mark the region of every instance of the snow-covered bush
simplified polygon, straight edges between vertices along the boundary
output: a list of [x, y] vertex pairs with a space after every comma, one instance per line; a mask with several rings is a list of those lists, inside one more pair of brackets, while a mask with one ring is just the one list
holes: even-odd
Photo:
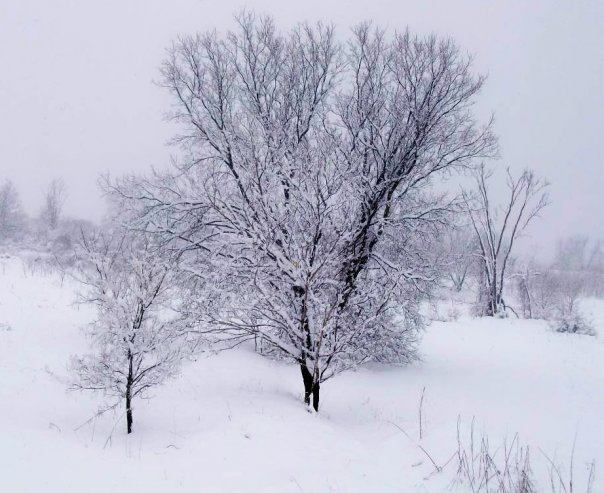
[[582, 314], [575, 312], [558, 316], [560, 317], [550, 322], [555, 331], [563, 333], [567, 333], [584, 335], [595, 336], [596, 332], [591, 321], [587, 320]]

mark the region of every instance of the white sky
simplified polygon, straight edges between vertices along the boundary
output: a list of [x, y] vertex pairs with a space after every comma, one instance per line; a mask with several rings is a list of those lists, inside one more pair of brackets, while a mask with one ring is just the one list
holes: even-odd
[[41, 202], [41, 192], [53, 177], [63, 176], [69, 189], [68, 207], [70, 215], [98, 218], [103, 206], [95, 183], [99, 174], [106, 171], [116, 174], [164, 166], [174, 150], [164, 145], [176, 129], [161, 119], [170, 102], [164, 91], [153, 84], [166, 47], [177, 35], [217, 27], [220, 31], [232, 27], [232, 14], [246, 5], [259, 13], [271, 13], [283, 27], [301, 20], [333, 20], [342, 36], [351, 24], [367, 18], [392, 29], [410, 28], [421, 33], [433, 32], [454, 37], [461, 46], [476, 56], [476, 69], [490, 76], [477, 108], [482, 116], [494, 111], [502, 153], [501, 166], [508, 165], [517, 170], [529, 165], [550, 180], [553, 203], [524, 244], [549, 250], [552, 240], [563, 234], [589, 234], [604, 238], [603, 204], [604, 164], [601, 142], [604, 138], [604, 0], [455, 0], [439, 1], [417, 0], [304, 0], [293, 3], [285, 0], [18, 0], [0, 0], [0, 180], [6, 177], [16, 182], [28, 212], [35, 213]]

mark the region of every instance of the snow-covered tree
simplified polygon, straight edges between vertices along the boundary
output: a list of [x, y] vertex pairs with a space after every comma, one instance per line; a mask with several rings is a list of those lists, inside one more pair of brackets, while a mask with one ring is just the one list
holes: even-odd
[[6, 180], [0, 187], [0, 242], [16, 234], [23, 224], [24, 216], [22, 210], [18, 192], [15, 186], [10, 180]]
[[53, 179], [49, 185], [45, 194], [45, 198], [41, 214], [41, 218], [47, 225], [49, 229], [54, 230], [58, 227], [67, 195], [66, 187], [62, 179]]
[[346, 46], [336, 42], [332, 27], [303, 25], [284, 35], [277, 31], [271, 19], [245, 14], [238, 18], [238, 30], [222, 37], [214, 32], [178, 40], [163, 68], [164, 83], [175, 97], [174, 117], [186, 130], [177, 140], [187, 152], [187, 158], [173, 172], [143, 180], [128, 177], [113, 187], [117, 194], [143, 203], [145, 227], [161, 236], [170, 247], [184, 253], [183, 264], [197, 277], [198, 301], [186, 304], [193, 317], [198, 316], [198, 331], [237, 343], [249, 338], [260, 339], [269, 354], [288, 358], [300, 365], [306, 402], [318, 409], [320, 384], [334, 375], [367, 361], [405, 362], [413, 357], [417, 331], [422, 324], [417, 305], [435, 280], [432, 241], [450, 209], [450, 200], [430, 191], [431, 179], [493, 153], [495, 144], [489, 125], [479, 128], [469, 111], [484, 81], [471, 73], [470, 60], [450, 41], [403, 32], [392, 37], [368, 25], [358, 26]]
[[465, 202], [479, 248], [479, 255], [482, 271], [479, 292], [478, 308], [481, 315], [492, 316], [504, 313], [506, 308], [503, 296], [506, 277], [506, 270], [510, 261], [512, 252], [517, 240], [548, 203], [547, 182], [536, 177], [532, 171], [526, 170], [516, 179], [507, 169], [507, 199], [503, 206], [493, 205], [488, 185], [491, 174], [483, 163], [474, 173], [476, 187], [475, 194], [464, 193]]
[[96, 233], [83, 236], [78, 249], [78, 260], [75, 276], [82, 286], [79, 296], [81, 302], [96, 305], [97, 317], [86, 330], [91, 342], [92, 353], [74, 358], [73, 367], [77, 375], [74, 389], [100, 391], [113, 400], [111, 408], [125, 401], [127, 432], [131, 434], [133, 419], [133, 399], [144, 395], [146, 391], [162, 383], [177, 372], [183, 353], [178, 322], [170, 313], [168, 303], [174, 288], [174, 267], [158, 254], [150, 241], [145, 236], [120, 233], [109, 234]]

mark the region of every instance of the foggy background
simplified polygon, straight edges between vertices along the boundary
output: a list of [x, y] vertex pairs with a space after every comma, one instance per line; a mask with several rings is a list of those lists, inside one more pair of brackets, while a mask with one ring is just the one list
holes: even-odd
[[167, 47], [177, 35], [212, 28], [225, 30], [233, 26], [232, 15], [243, 7], [273, 15], [281, 28], [302, 20], [333, 20], [340, 35], [346, 35], [350, 26], [367, 18], [393, 30], [409, 26], [412, 31], [452, 36], [463, 49], [475, 54], [475, 70], [488, 74], [487, 84], [479, 99], [478, 115], [485, 121], [493, 110], [501, 148], [501, 169], [508, 165], [517, 171], [527, 166], [549, 179], [552, 204], [529, 229], [530, 238], [524, 241], [524, 250], [550, 252], [557, 237], [578, 234], [604, 238], [604, 223], [601, 219], [604, 178], [601, 141], [604, 137], [604, 1], [465, 1], [307, 0], [295, 3], [276, 0], [243, 1], [223, 0], [106, 0], [102, 2], [57, 0], [11, 1], [0, 2], [0, 179], [13, 179], [28, 213], [38, 214], [44, 191], [52, 178], [63, 177], [69, 192], [65, 213], [77, 217], [99, 219], [104, 205], [96, 184], [99, 173], [145, 172], [150, 166], [164, 167], [176, 149], [165, 145], [177, 128], [162, 119], [170, 104], [167, 92], [153, 83]]

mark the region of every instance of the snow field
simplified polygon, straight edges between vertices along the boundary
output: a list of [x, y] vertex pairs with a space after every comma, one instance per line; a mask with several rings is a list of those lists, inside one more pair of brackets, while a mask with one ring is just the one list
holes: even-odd
[[[446, 491], [455, 473], [455, 460], [437, 475], [418, 442], [440, 466], [446, 463], [457, 449], [457, 420], [466, 431], [474, 417], [476, 434], [486, 433], [494, 446], [519, 434], [520, 441], [530, 447], [534, 473], [541, 482], [547, 481], [547, 463], [540, 449], [568, 469], [573, 442], [576, 438], [574, 465], [578, 492], [590, 461], [604, 464], [604, 346], [600, 338], [552, 333], [545, 322], [510, 319], [500, 320], [461, 318], [455, 322], [435, 322], [428, 328], [421, 345], [422, 361], [406, 368], [371, 366], [341, 375], [322, 385], [322, 412], [311, 415], [301, 402], [302, 382], [297, 367], [264, 359], [246, 347], [216, 355], [202, 355], [184, 366], [180, 376], [156, 391], [152, 399], [134, 402], [134, 435], [127, 437], [121, 408], [88, 422], [102, 403], [102, 396], [67, 391], [69, 357], [86, 350], [86, 341], [79, 328], [94, 316], [90, 308], [74, 305], [74, 285], [54, 275], [37, 273], [16, 258], [0, 258], [0, 491], [21, 492], [195, 491], [342, 492]], [[600, 333], [604, 322], [604, 302], [590, 299], [584, 304]], [[419, 403], [423, 391], [422, 419], [423, 439], [419, 441]]]

